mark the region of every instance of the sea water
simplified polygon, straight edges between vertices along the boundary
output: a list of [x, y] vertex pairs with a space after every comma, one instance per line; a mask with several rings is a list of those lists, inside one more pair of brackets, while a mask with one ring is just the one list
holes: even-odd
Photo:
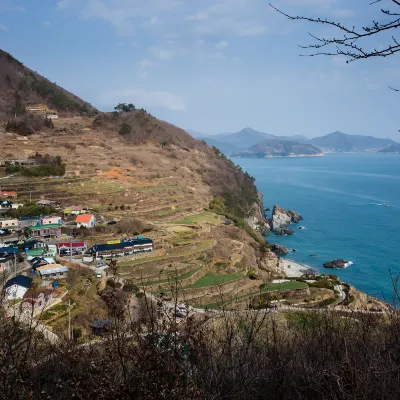
[[[251, 175], [255, 177], [257, 187], [264, 196], [264, 207], [272, 209], [274, 205], [299, 212], [305, 219], [298, 224], [291, 225], [295, 232], [293, 236], [276, 236], [272, 234], [266, 239], [271, 242], [285, 245], [289, 250], [296, 249], [286, 257], [306, 264], [320, 272], [335, 273], [342, 280], [371, 295], [391, 301], [393, 293], [391, 275], [394, 279], [400, 272], [400, 155], [396, 154], [360, 153], [362, 154], [327, 154], [322, 157], [255, 159], [234, 158], [233, 161], [238, 164]], [[338, 258], [349, 260], [354, 263], [343, 269], [325, 269], [322, 264]]]

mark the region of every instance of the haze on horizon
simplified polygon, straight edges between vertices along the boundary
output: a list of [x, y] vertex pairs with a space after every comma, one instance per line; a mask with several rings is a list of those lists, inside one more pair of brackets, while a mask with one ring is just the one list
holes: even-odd
[[[330, 57], [298, 57], [303, 52], [297, 45], [310, 43], [308, 33], [330, 35], [329, 28], [288, 21], [269, 7], [264, 0], [207, 0], [200, 2], [185, 0], [69, 0], [54, 1], [0, 0], [0, 47], [36, 71], [88, 101], [103, 111], [110, 111], [118, 102], [131, 102], [176, 125], [203, 133], [235, 132], [249, 126], [256, 130], [277, 135], [304, 135], [308, 137], [320, 136], [336, 131], [400, 140], [397, 106], [400, 94], [390, 90], [388, 86], [399, 86], [400, 74], [396, 56], [347, 64], [343, 59]], [[369, 5], [364, 0], [275, 0], [276, 5], [289, 13], [333, 18], [354, 25], [363, 25], [373, 20], [382, 4]], [[372, 41], [371, 47], [381, 45]]]

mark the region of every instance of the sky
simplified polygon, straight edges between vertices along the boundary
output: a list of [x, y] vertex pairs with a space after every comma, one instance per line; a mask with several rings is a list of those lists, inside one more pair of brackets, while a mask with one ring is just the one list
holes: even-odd
[[[347, 133], [388, 137], [400, 141], [398, 110], [400, 94], [391, 90], [387, 86], [400, 86], [400, 63], [397, 55], [386, 58], [362, 60], [349, 64], [339, 57], [300, 57], [308, 52], [297, 46], [313, 43], [308, 33], [330, 37], [335, 33], [329, 27], [288, 20], [261, 0], [0, 0], [0, 48], [10, 53], [26, 65], [104, 111], [110, 111], [120, 102], [132, 103], [139, 108], [144, 108], [155, 116], [184, 128], [207, 134], [238, 131], [246, 127], [277, 135], [301, 134], [311, 137], [324, 135], [337, 130]], [[268, 0], [289, 14], [335, 19], [349, 25], [362, 26], [380, 17], [379, 9], [389, 0], [370, 6], [371, 0]], [[383, 46], [390, 39], [378, 37], [365, 44], [370, 48]]]

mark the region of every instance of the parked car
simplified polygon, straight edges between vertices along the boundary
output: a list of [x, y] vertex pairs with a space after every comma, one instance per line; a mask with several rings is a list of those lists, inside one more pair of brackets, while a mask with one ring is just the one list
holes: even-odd
[[101, 268], [107, 265], [105, 264], [107, 263], [100, 261], [102, 262], [100, 262], [96, 264], [96, 268]]
[[102, 274], [101, 273], [97, 273], [96, 276], [96, 278], [102, 278]]
[[113, 225], [117, 224], [117, 221], [110, 221], [106, 224], [109, 225]]

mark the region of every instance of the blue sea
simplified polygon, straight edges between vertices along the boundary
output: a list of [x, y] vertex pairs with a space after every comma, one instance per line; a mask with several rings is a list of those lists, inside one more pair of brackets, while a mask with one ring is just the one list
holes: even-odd
[[[234, 163], [239, 163], [248, 173], [256, 178], [256, 184], [259, 190], [264, 196], [264, 207], [272, 209], [274, 205], [298, 211], [305, 219], [297, 225], [293, 225], [295, 235], [281, 237], [270, 234], [268, 241], [281, 244], [297, 251], [286, 256], [296, 261], [300, 261], [321, 272], [335, 273], [344, 281], [373, 296], [391, 301], [392, 297], [392, 288], [390, 272], [395, 276], [400, 273], [400, 155], [376, 154], [363, 153], [361, 154], [327, 154], [323, 157], [260, 159], [233, 159]], [[323, 263], [338, 258], [343, 258], [351, 261], [355, 264], [345, 269], [328, 270], [323, 267]], [[306, 229], [298, 230], [303, 225]], [[310, 257], [314, 253], [318, 257]]]

